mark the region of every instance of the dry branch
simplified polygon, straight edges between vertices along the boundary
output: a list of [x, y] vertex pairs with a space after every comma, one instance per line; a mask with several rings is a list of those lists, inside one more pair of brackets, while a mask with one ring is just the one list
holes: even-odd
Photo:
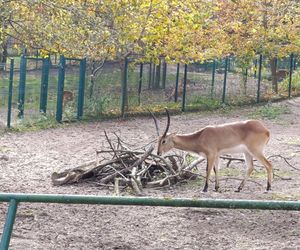
[[[164, 157], [159, 156], [153, 153], [154, 149], [154, 144], [152, 143], [142, 147], [131, 149], [129, 144], [125, 143], [115, 132], [112, 140], [106, 131], [104, 131], [105, 138], [108, 146], [101, 150], [96, 151], [97, 158], [101, 158], [101, 160], [96, 160], [85, 163], [73, 169], [67, 170], [61, 173], [52, 173], [52, 181], [54, 185], [58, 185], [69, 184], [87, 180], [103, 185], [113, 187], [116, 195], [119, 195], [120, 190], [120, 186], [131, 187], [137, 195], [143, 195], [143, 187], [157, 187], [174, 184], [184, 179], [188, 179], [197, 175], [190, 172], [196, 165], [194, 161], [191, 165], [185, 163], [185, 158], [178, 155], [171, 155]], [[201, 161], [197, 161], [199, 164]]]

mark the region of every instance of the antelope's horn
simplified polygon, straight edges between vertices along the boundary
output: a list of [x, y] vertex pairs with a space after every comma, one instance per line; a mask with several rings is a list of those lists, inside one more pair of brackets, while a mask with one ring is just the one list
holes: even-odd
[[166, 110], [168, 120], [167, 121], [167, 126], [165, 131], [163, 135], [164, 138], [167, 134], [169, 129], [170, 123], [170, 117], [168, 109], [166, 107], [165, 111]]

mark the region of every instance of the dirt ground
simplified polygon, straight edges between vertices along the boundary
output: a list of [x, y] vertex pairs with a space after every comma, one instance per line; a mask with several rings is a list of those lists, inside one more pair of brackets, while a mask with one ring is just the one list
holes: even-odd
[[[212, 209], [118, 206], [46, 204], [33, 204], [21, 203], [18, 208], [10, 249], [147, 249], [290, 249], [300, 249], [300, 212]], [[0, 192], [79, 194], [100, 195], [113, 195], [113, 190], [86, 183], [58, 187], [52, 185], [50, 176], [52, 172], [74, 167], [93, 159], [96, 149], [101, 149], [105, 140], [103, 130], [110, 132], [117, 131], [125, 141], [141, 146], [155, 137], [155, 129], [151, 118], [133, 118], [125, 121], [119, 120], [78, 124], [74, 124], [67, 127], [36, 132], [6, 133], [0, 137], [0, 156], [7, 156], [0, 159]], [[271, 132], [271, 139], [266, 149], [267, 156], [280, 154], [289, 158], [289, 162], [299, 170], [294, 169], [277, 157], [271, 158], [276, 173], [271, 192], [265, 193], [266, 181], [266, 174], [264, 169], [258, 166], [253, 176], [241, 193], [234, 193], [246, 169], [242, 163], [234, 162], [227, 168], [225, 162], [221, 165], [222, 177], [220, 192], [214, 192], [212, 182], [208, 193], [201, 193], [203, 180], [194, 181], [166, 188], [144, 190], [147, 196], [161, 197], [166, 196], [171, 197], [235, 199], [271, 199], [300, 200], [300, 98], [296, 100], [276, 105], [288, 105], [290, 113], [282, 115], [277, 119], [264, 121]], [[241, 110], [227, 113], [216, 112], [211, 114], [194, 113], [172, 116], [171, 131], [189, 132], [207, 125], [247, 119], [254, 108], [245, 108]], [[7, 203], [1, 203], [0, 208], [1, 233], [8, 207]], [[201, 165], [199, 171], [204, 174], [206, 165]], [[160, 116], [161, 126], [165, 125], [165, 118]], [[125, 192], [121, 195], [131, 195]]]

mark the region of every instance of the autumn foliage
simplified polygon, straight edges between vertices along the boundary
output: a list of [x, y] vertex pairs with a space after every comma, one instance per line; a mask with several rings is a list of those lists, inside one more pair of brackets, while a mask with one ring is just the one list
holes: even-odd
[[0, 43], [4, 45], [9, 37], [14, 38], [21, 47], [40, 49], [44, 54], [55, 53], [61, 53], [69, 56], [86, 57], [97, 60], [123, 58], [128, 55], [133, 54], [143, 55], [143, 59], [155, 61], [162, 56], [168, 61], [172, 60], [178, 62], [201, 61], [232, 55], [238, 56], [246, 63], [251, 60], [256, 54], [261, 53], [270, 58], [285, 57], [292, 52], [297, 54], [300, 50], [300, 6], [297, 0], [243, 0], [239, 1], [229, 0], [188, 0], [184, 1], [178, 0], [79, 0], [46, 0], [34, 1], [28, 0], [8, 1], [2, 0], [0, 4]]

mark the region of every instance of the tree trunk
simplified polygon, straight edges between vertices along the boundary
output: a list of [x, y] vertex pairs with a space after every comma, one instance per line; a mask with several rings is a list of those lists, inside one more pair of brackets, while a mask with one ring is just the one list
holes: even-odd
[[6, 63], [8, 55], [8, 43], [7, 41], [3, 43], [2, 48], [3, 46], [2, 58], [1, 63]]
[[[1, 48], [0, 63], [2, 64], [6, 64], [7, 59], [8, 55], [8, 43], [9, 42], [5, 41], [1, 44]], [[0, 67], [0, 70], [3, 70], [4, 68], [5, 67]]]

